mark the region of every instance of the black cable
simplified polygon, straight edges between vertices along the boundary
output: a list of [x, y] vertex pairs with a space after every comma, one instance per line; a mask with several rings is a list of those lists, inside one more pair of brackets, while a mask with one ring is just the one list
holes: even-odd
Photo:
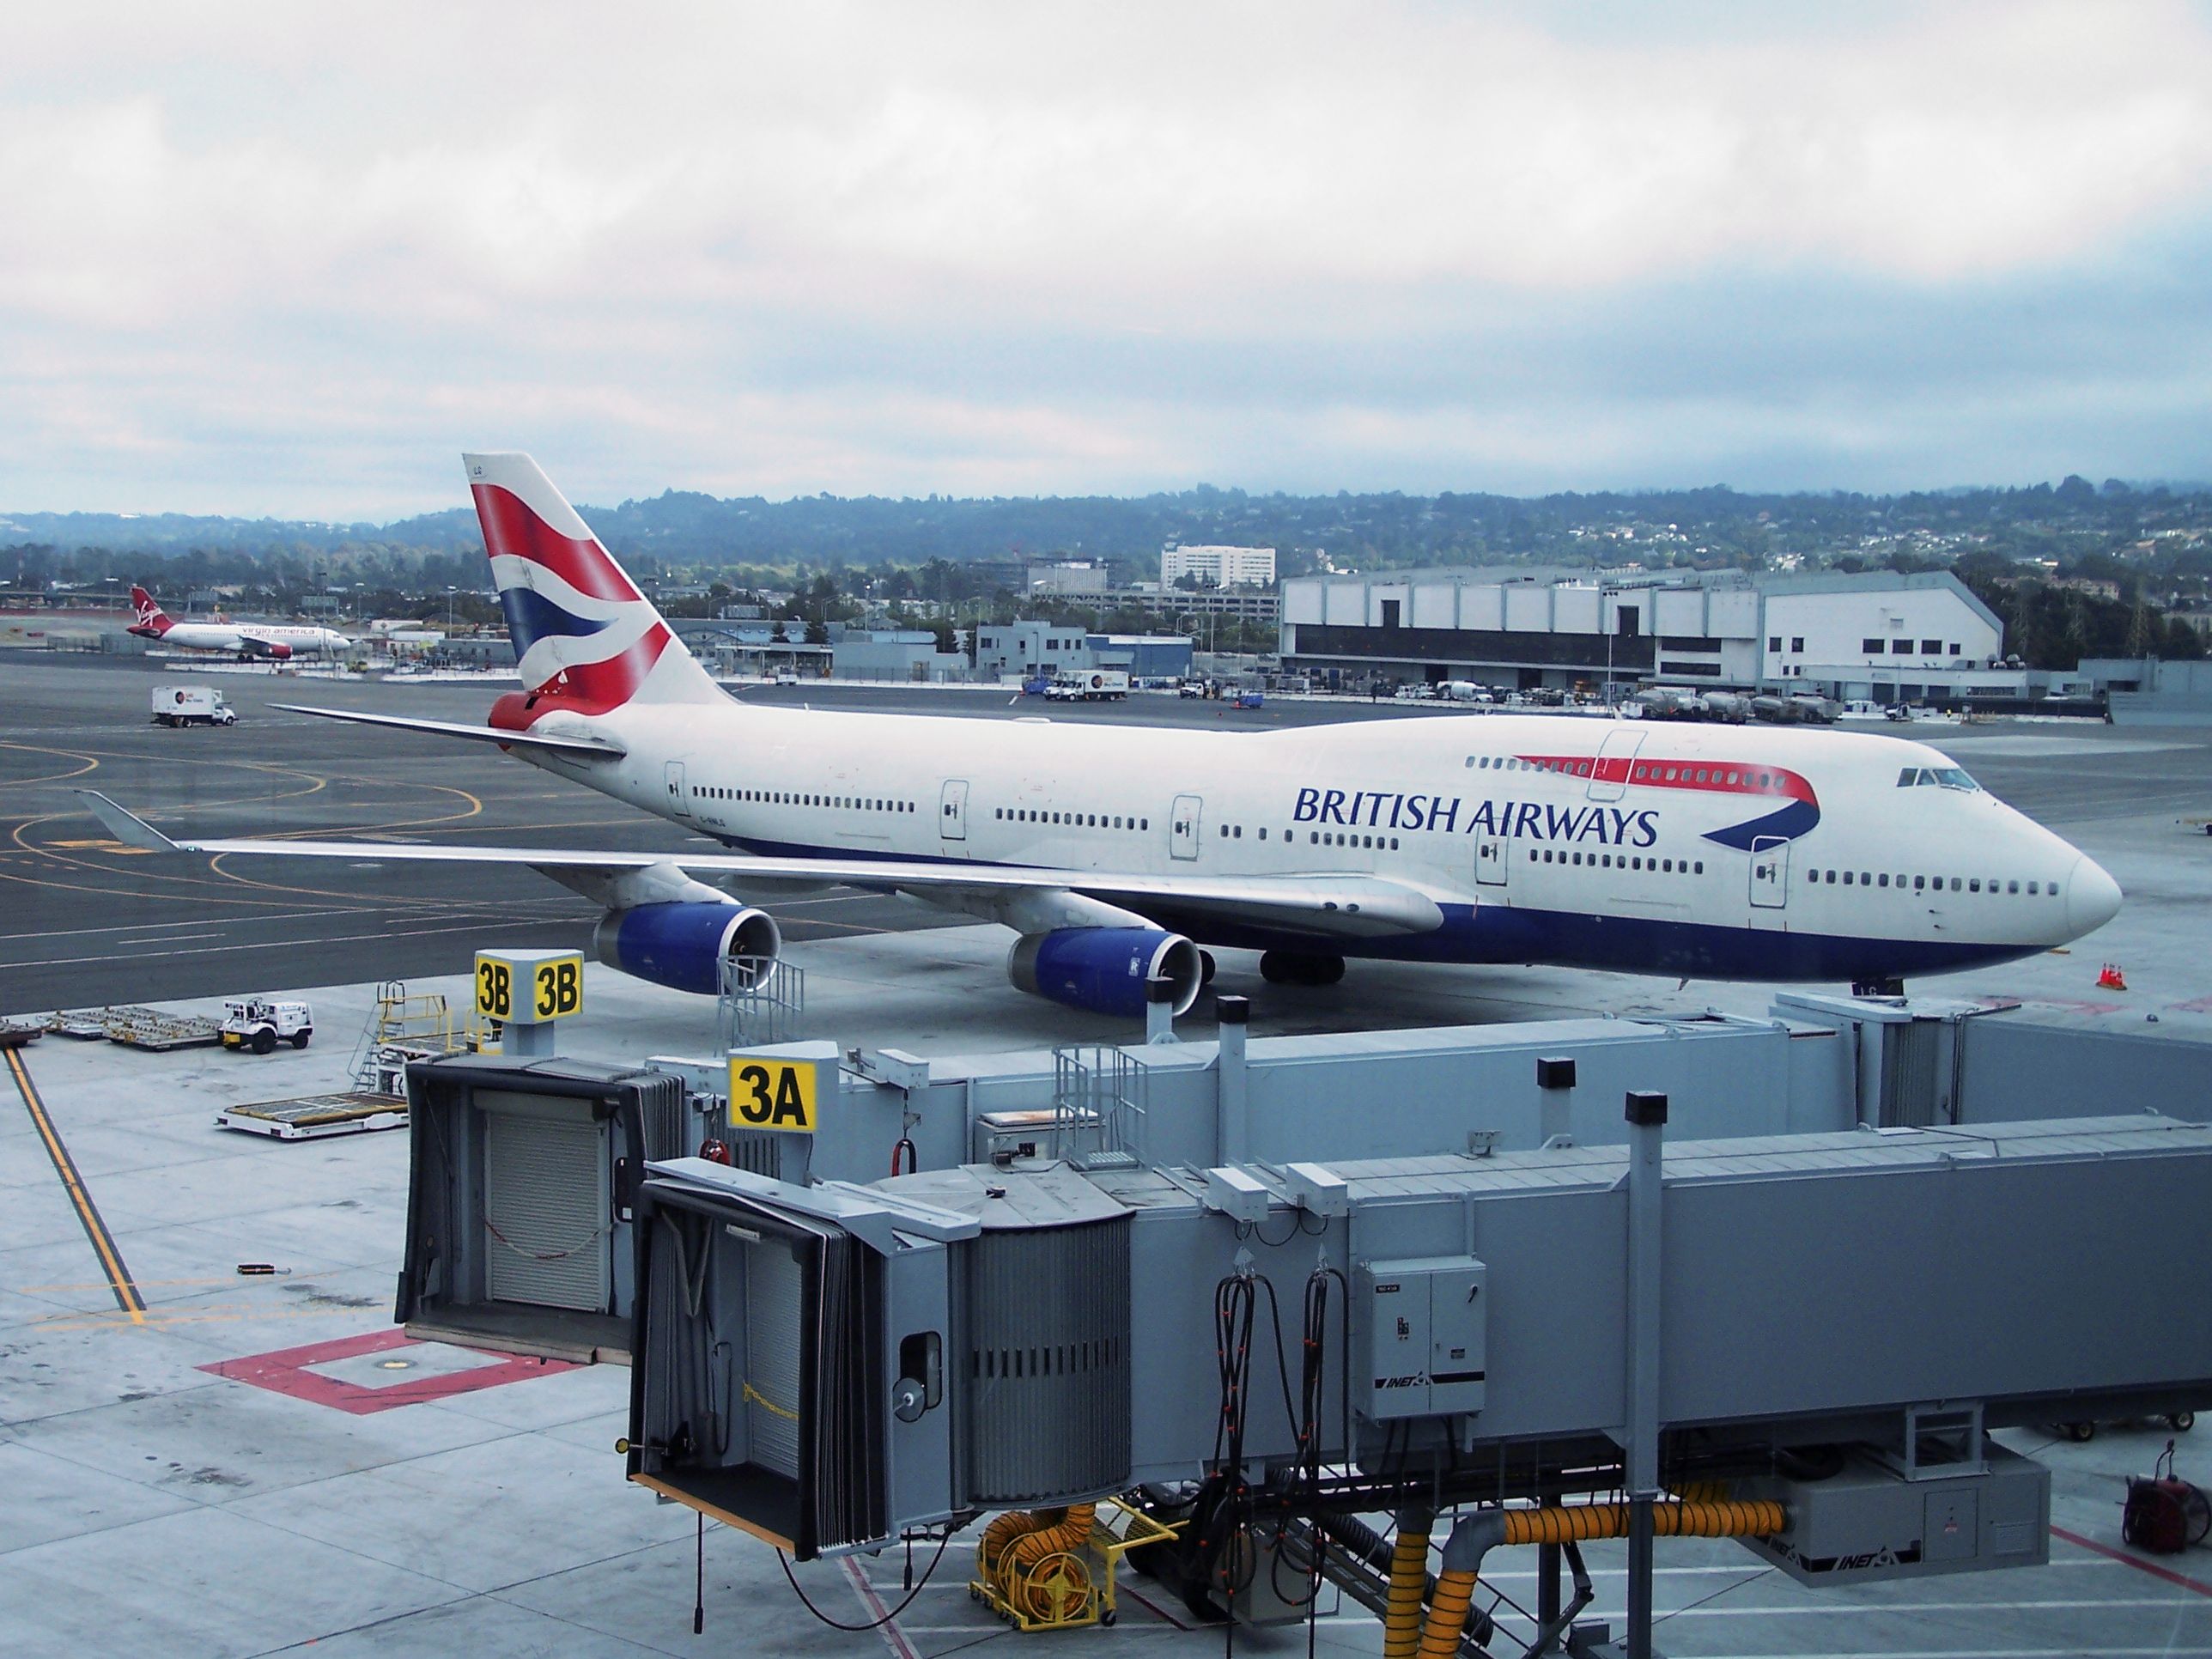
[[704, 1511], [696, 1511], [696, 1517], [694, 1636], [703, 1633], [703, 1542]]
[[792, 1572], [788, 1553], [781, 1550], [775, 1552], [780, 1566], [799, 1600], [819, 1622], [840, 1631], [853, 1633], [862, 1633], [877, 1630], [896, 1620], [927, 1587], [940, 1563], [952, 1534], [950, 1528], [940, 1538], [938, 1550], [922, 1579], [901, 1601], [897, 1606], [887, 1611], [880, 1619], [864, 1624], [848, 1624], [829, 1616], [813, 1604]]
[[1264, 1275], [1256, 1275], [1257, 1284], [1267, 1294], [1278, 1365], [1278, 1374], [1286, 1424], [1295, 1431], [1297, 1422], [1297, 1413], [1292, 1401], [1278, 1300], [1271, 1281]]

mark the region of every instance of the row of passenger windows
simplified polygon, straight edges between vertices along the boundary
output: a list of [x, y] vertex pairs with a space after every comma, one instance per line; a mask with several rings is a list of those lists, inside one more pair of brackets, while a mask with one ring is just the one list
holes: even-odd
[[815, 793], [744, 789], [715, 786], [691, 786], [689, 793], [695, 798], [908, 814], [917, 810], [914, 802], [888, 799], [823, 795]]
[[[1767, 788], [1781, 787], [1784, 781], [1782, 775], [1771, 771], [1717, 766], [1697, 767], [1647, 763], [1634, 765], [1631, 775], [1635, 782], [1681, 782]], [[1587, 778], [1592, 776], [1593, 763], [1590, 759], [1525, 759], [1516, 757], [1467, 757], [1467, 766], [1478, 769], [1530, 770]]]
[[1646, 871], [1665, 873], [1704, 873], [1704, 860], [1698, 860], [1545, 848], [1530, 848], [1528, 856], [1531, 862]]
[[994, 808], [994, 818], [1003, 821], [1047, 823], [1073, 827], [1142, 830], [1149, 829], [1149, 818], [1133, 816], [1052, 811], [1047, 809], [1009, 808]]
[[1569, 761], [1526, 759], [1516, 757], [1466, 757], [1466, 766], [1474, 769], [1532, 770], [1558, 773], [1587, 777], [1590, 775], [1592, 763], [1589, 760]]
[[[1916, 892], [1946, 890], [1953, 892], [2021, 894], [2024, 884], [2020, 879], [1914, 875], [1909, 878], [1910, 890]], [[1905, 890], [1908, 885], [1907, 875], [1814, 869], [1807, 871], [1808, 884], [1837, 884]], [[2027, 895], [2059, 896], [2059, 883], [2031, 879], [2024, 883]]]

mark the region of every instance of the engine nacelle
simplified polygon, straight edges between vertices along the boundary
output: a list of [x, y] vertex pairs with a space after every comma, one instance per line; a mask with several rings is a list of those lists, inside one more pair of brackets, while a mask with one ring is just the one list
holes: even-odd
[[1177, 1016], [1188, 1011], [1196, 1000], [1205, 979], [1202, 955], [1192, 941], [1183, 936], [1147, 927], [1078, 927], [1024, 936], [1015, 943], [1008, 960], [1008, 976], [1017, 989], [1086, 1012], [1140, 1018], [1146, 1010], [1146, 985], [1150, 977], [1164, 976], [1173, 984], [1172, 1010]]
[[781, 928], [766, 912], [733, 903], [673, 902], [643, 904], [608, 912], [595, 928], [592, 947], [599, 962], [619, 971], [668, 988], [711, 996], [720, 993], [721, 961], [738, 957], [776, 958], [781, 949]]

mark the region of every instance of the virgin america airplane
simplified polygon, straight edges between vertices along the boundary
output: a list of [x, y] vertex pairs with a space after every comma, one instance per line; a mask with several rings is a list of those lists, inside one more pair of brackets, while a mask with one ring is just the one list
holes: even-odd
[[713, 994], [730, 958], [774, 958], [782, 945], [774, 918], [743, 896], [830, 882], [906, 895], [1013, 929], [1008, 975], [1019, 989], [1097, 1012], [1140, 1013], [1148, 978], [1164, 977], [1182, 1012], [1212, 975], [1209, 946], [1255, 950], [1271, 982], [1333, 983], [1352, 957], [1454, 963], [1550, 963], [1686, 977], [1850, 982], [1863, 988], [2031, 955], [2082, 936], [2117, 914], [2121, 890], [2094, 860], [1988, 793], [1937, 750], [1892, 737], [1501, 714], [1323, 726], [1253, 733], [806, 710], [739, 704], [721, 691], [529, 456], [488, 453], [463, 458], [526, 689], [498, 697], [484, 726], [320, 708], [297, 712], [490, 744], [721, 843], [726, 852], [665, 854], [276, 840], [171, 840], [95, 792], [85, 797], [117, 837], [154, 851], [530, 866], [605, 908], [593, 945], [605, 964], [665, 986]]
[[136, 620], [126, 632], [173, 647], [236, 655], [241, 660], [286, 661], [302, 653], [334, 655], [348, 649], [354, 642], [343, 634], [321, 626], [259, 623], [174, 622], [143, 587], [135, 586], [131, 589]]

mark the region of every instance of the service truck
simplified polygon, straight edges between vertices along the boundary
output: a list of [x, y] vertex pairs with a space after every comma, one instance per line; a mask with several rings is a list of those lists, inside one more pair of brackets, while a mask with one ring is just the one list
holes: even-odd
[[1044, 692], [1048, 701], [1095, 701], [1126, 699], [1129, 690], [1128, 674], [1121, 671], [1085, 670], [1065, 672], [1057, 677]]
[[154, 687], [150, 695], [151, 718], [155, 724], [168, 726], [210, 725], [228, 726], [235, 723], [237, 717], [220, 690], [206, 687], [171, 685]]

